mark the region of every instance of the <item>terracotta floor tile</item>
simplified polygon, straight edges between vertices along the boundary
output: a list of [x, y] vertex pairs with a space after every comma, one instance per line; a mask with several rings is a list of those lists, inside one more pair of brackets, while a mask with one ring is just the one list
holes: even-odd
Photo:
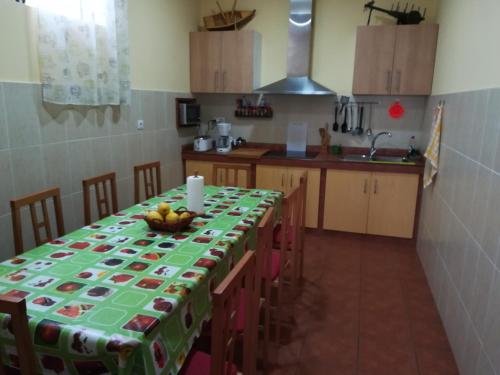
[[459, 375], [459, 373], [452, 353], [449, 347], [441, 349], [437, 349], [427, 346], [417, 347], [416, 351], [417, 355], [417, 359], [421, 375]]
[[388, 342], [369, 339], [361, 337], [359, 347], [359, 369], [358, 374], [367, 375], [385, 375], [389, 374], [398, 375], [418, 375], [418, 370], [414, 351], [412, 345], [399, 345]]
[[421, 264], [412, 241], [382, 237], [320, 231], [306, 234], [305, 279], [293, 306], [287, 307], [287, 313], [294, 314], [294, 323], [289, 328], [288, 343], [272, 356], [273, 364], [270, 374], [277, 374], [394, 375], [452, 375], [459, 374], [438, 312]]

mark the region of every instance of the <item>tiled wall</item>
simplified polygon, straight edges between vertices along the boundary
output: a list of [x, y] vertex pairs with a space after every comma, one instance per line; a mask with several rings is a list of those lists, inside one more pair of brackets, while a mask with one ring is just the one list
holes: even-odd
[[494, 89], [431, 97], [424, 122], [425, 140], [429, 138], [432, 109], [441, 98], [446, 101], [445, 108], [439, 173], [435, 186], [424, 191], [418, 243], [418, 250], [462, 375], [481, 375], [500, 374], [500, 89]]
[[[330, 133], [332, 137], [331, 144], [341, 144], [345, 146], [362, 147], [368, 147], [371, 139], [365, 135], [361, 136], [354, 136], [332, 131], [335, 97], [315, 96], [269, 95], [264, 98], [272, 104], [275, 116], [271, 119], [243, 119], [234, 117], [234, 111], [236, 107], [236, 100], [242, 96], [235, 95], [214, 95], [197, 95], [198, 100], [202, 105], [202, 120], [207, 121], [216, 117], [224, 117], [233, 124], [233, 134], [255, 142], [286, 143], [287, 135], [287, 125], [291, 122], [308, 122], [308, 144], [317, 145], [321, 143], [319, 128], [324, 126], [328, 121]], [[391, 119], [388, 115], [387, 110], [391, 104], [395, 101], [394, 97], [359, 97], [355, 100], [362, 101], [376, 101], [381, 103], [373, 106], [373, 112], [370, 116], [369, 108], [365, 108], [365, 131], [370, 123], [374, 133], [384, 130], [393, 132], [393, 139], [381, 138], [379, 142], [380, 147], [401, 148], [407, 148], [410, 136], [415, 136], [418, 144], [420, 144], [422, 122], [425, 111], [426, 97], [400, 97], [401, 102], [406, 110], [404, 117], [398, 120]], [[257, 95], [250, 95], [251, 100], [256, 103]], [[341, 125], [344, 116], [339, 114], [338, 121]]]
[[[117, 173], [118, 185], [119, 209], [131, 206], [133, 199], [133, 165], [158, 160], [162, 162], [162, 180], [164, 189], [182, 184], [181, 144], [192, 142], [193, 130], [179, 132], [175, 127], [175, 97], [190, 95], [173, 93], [133, 90], [131, 106], [90, 108], [60, 106], [42, 103], [40, 84], [0, 83], [0, 260], [13, 255], [13, 244], [9, 201], [13, 198], [55, 186], [61, 187], [66, 231], [71, 231], [83, 225], [82, 192], [81, 179], [113, 171]], [[141, 131], [136, 129], [137, 119], [144, 119], [145, 129]], [[33, 247], [33, 240], [30, 235], [25, 241], [25, 247]], [[31, 233], [31, 227], [27, 227], [26, 232]]]

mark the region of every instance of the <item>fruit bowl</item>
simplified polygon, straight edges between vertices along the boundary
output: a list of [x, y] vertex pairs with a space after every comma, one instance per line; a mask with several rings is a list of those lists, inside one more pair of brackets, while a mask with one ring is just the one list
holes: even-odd
[[185, 213], [189, 213], [189, 217], [181, 219], [174, 223], [170, 223], [158, 220], [152, 220], [148, 219], [146, 214], [144, 219], [150, 228], [155, 231], [166, 232], [174, 233], [179, 232], [186, 230], [197, 215], [194, 211], [189, 211], [185, 208], [180, 208], [173, 211], [180, 216], [181, 214]]

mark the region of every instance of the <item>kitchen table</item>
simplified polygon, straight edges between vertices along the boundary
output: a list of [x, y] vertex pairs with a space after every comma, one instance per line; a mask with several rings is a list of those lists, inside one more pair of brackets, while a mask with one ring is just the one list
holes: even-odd
[[[0, 294], [26, 298], [30, 328], [40, 369], [45, 373], [62, 374], [100, 374], [113, 373], [128, 374], [157, 373], [174, 374], [179, 371], [195, 339], [199, 334], [203, 323], [211, 317], [211, 292], [243, 254], [246, 244], [252, 249], [255, 245], [257, 224], [267, 208], [274, 206], [280, 209], [282, 193], [271, 191], [209, 186], [205, 187], [205, 215], [195, 219], [187, 231], [174, 234], [152, 232], [143, 220], [145, 210], [154, 209], [159, 202], [166, 201], [175, 209], [186, 205], [186, 188], [181, 186], [18, 256], [0, 263]], [[16, 362], [14, 339], [8, 328], [8, 317], [0, 314], [0, 354], [5, 364]]]

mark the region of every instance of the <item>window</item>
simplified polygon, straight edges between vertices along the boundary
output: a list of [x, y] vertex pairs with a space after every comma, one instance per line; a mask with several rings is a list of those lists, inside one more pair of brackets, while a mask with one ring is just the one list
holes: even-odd
[[24, 0], [24, 3], [29, 6], [48, 11], [54, 14], [60, 15], [73, 20], [91, 21], [100, 25], [106, 25], [107, 13], [108, 11], [107, 6], [108, 2], [100, 0]]

